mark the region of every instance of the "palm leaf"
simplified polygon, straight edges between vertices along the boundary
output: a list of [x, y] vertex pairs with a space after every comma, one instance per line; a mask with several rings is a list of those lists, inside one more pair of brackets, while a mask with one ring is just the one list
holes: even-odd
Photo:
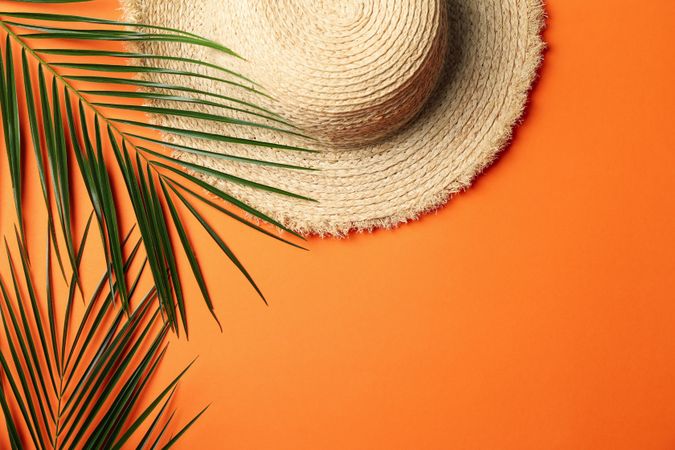
[[20, 121], [17, 93], [14, 87], [16, 85], [14, 61], [12, 55], [12, 46], [8, 35], [5, 42], [5, 64], [0, 58], [0, 107], [3, 111], [2, 118], [3, 128], [5, 131], [4, 135], [14, 199], [19, 227], [23, 229], [22, 186], [21, 168], [22, 164], [21, 151], [21, 144]]
[[[191, 364], [177, 375], [159, 394], [149, 396], [146, 392], [165, 354], [168, 325], [161, 322], [161, 307], [154, 302], [156, 291], [152, 288], [142, 296], [138, 295], [138, 285], [135, 281], [128, 290], [131, 303], [129, 319], [121, 309], [112, 307], [119, 290], [105, 289], [111, 270], [106, 270], [101, 282], [89, 296], [81, 320], [76, 323], [73, 314], [65, 313], [63, 326], [57, 325], [55, 303], [71, 308], [70, 299], [65, 302], [55, 302], [55, 292], [61, 292], [51, 275], [53, 246], [48, 232], [45, 265], [45, 287], [42, 292], [27, 260], [27, 252], [17, 230], [18, 252], [13, 253], [6, 242], [6, 250], [9, 261], [9, 275], [0, 278], [0, 318], [6, 345], [0, 351], [0, 373], [5, 381], [0, 384], [0, 409], [12, 449], [125, 448], [135, 442], [147, 442], [159, 423], [170, 420], [166, 402]], [[133, 269], [137, 252], [133, 250], [124, 262], [124, 272], [140, 279], [144, 266]], [[76, 258], [76, 265], [81, 262], [90, 228], [86, 226]], [[65, 287], [69, 298], [74, 289], [75, 281], [72, 277]], [[173, 446], [174, 439], [162, 436], [161, 446]], [[74, 324], [78, 331], [75, 337], [67, 335]], [[47, 298], [47, 315], [42, 307], [42, 298]], [[190, 427], [203, 411], [184, 426]], [[63, 354], [72, 355], [64, 364]], [[21, 430], [27, 430], [27, 436], [22, 435]], [[65, 343], [62, 349], [60, 335]], [[182, 435], [182, 428], [176, 436]]]
[[25, 101], [33, 150], [36, 158], [37, 166], [41, 189], [47, 210], [48, 227], [51, 239], [56, 248], [56, 254], [60, 270], [65, 279], [65, 270], [58, 245], [53, 218], [53, 210], [50, 199], [50, 191], [47, 178], [39, 130], [38, 119], [36, 109], [34, 102], [34, 91], [32, 81], [30, 75], [30, 69], [25, 49], [22, 49], [21, 55], [22, 59], [22, 70], [24, 75]]
[[[184, 117], [197, 121], [227, 123], [235, 130], [262, 128], [281, 134], [303, 136], [300, 131], [274, 113], [252, 102], [195, 89], [176, 81], [170, 84], [147, 81], [134, 76], [156, 73], [171, 75], [174, 81], [198, 77], [233, 86], [238, 90], [261, 98], [268, 95], [254, 82], [220, 64], [165, 55], [149, 55], [120, 47], [119, 42], [170, 42], [209, 48], [233, 58], [240, 56], [221, 44], [194, 34], [171, 28], [90, 17], [43, 12], [0, 12], [0, 28], [6, 35], [0, 81], [0, 99], [6, 150], [22, 236], [22, 165], [25, 144], [20, 141], [21, 130], [29, 130], [38, 166], [40, 182], [50, 218], [50, 234], [60, 268], [67, 259], [78, 283], [71, 196], [71, 184], [76, 177], [82, 180], [89, 196], [111, 274], [107, 283], [128, 313], [131, 306], [123, 260], [122, 227], [117, 212], [124, 204], [131, 204], [163, 315], [172, 329], [188, 331], [187, 310], [179, 258], [185, 257], [207, 306], [215, 318], [215, 306], [178, 210], [188, 210], [263, 300], [263, 293], [220, 232], [206, 221], [196, 207], [196, 203], [203, 203], [244, 225], [282, 242], [299, 245], [245, 219], [247, 214], [291, 234], [295, 240], [301, 237], [267, 215], [229, 193], [202, 182], [198, 174], [210, 175], [251, 188], [307, 201], [311, 199], [265, 184], [183, 161], [168, 154], [173, 150], [238, 161], [243, 164], [265, 165], [292, 170], [309, 170], [259, 159], [215, 154], [205, 149], [177, 145], [157, 134], [192, 137], [204, 141], [293, 152], [312, 152], [305, 148], [247, 139], [237, 135], [223, 135], [155, 125], [148, 119], [130, 119], [127, 113]], [[218, 107], [218, 114], [200, 112], [196, 109], [186, 109], [185, 104]], [[25, 92], [28, 115], [19, 114], [18, 91]], [[161, 100], [168, 106], [156, 107], [138, 105], [138, 100]], [[172, 70], [169, 63], [177, 61], [191, 65], [191, 70]], [[108, 43], [112, 49], [86, 48], [93, 41]], [[77, 41], [82, 48], [64, 48], [62, 39]], [[123, 180], [126, 193], [122, 195], [114, 188], [115, 180]], [[12, 56], [19, 49], [22, 56], [21, 64], [14, 64]], [[216, 198], [211, 199], [194, 191], [201, 187]], [[71, 160], [75, 161], [79, 173], [71, 173]], [[91, 89], [92, 84], [106, 84], [105, 89]], [[58, 246], [61, 239], [64, 244], [63, 259]], [[59, 224], [61, 237], [57, 237], [54, 224]], [[52, 0], [51, 4], [71, 2]], [[37, 90], [31, 79], [37, 77]], [[137, 64], [141, 60], [152, 63]]]

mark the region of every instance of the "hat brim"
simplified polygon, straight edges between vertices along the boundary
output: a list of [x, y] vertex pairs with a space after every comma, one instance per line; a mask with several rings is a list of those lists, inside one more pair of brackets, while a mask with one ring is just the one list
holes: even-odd
[[[541, 29], [544, 21], [544, 10], [541, 0], [448, 0], [449, 40], [446, 67], [436, 90], [419, 115], [402, 130], [380, 142], [350, 149], [324, 147], [308, 140], [267, 130], [237, 128], [237, 136], [316, 149], [317, 153], [294, 152], [247, 146], [209, 143], [207, 150], [315, 169], [308, 171], [261, 166], [177, 152], [175, 157], [317, 200], [311, 202], [244, 186], [203, 174], [199, 176], [299, 233], [343, 235], [351, 231], [393, 227], [445, 204], [452, 195], [468, 187], [476, 176], [492, 162], [509, 140], [514, 126], [522, 114], [542, 57]], [[190, 0], [124, 0], [125, 16], [139, 22], [173, 27], [211, 37], [224, 28], [231, 41], [222, 43], [248, 57], [244, 49], [256, 36], [225, 3], [236, 0], [204, 1], [203, 7]], [[232, 125], [199, 121], [188, 118], [157, 115], [152, 118], [159, 125], [178, 128], [195, 129], [226, 135], [233, 133]], [[205, 48], [162, 43], [144, 44], [140, 51], [208, 60], [214, 56]], [[240, 89], [200, 78], [188, 80], [190, 87], [246, 99]], [[237, 61], [230, 59], [222, 63], [256, 79], [256, 70], [274, 70], [261, 61]], [[171, 135], [164, 138], [182, 145], [204, 148], [204, 141]], [[165, 81], [169, 75], [151, 75], [155, 81]], [[205, 105], [202, 110], [218, 114], [222, 112]], [[172, 68], [186, 70], [185, 64], [176, 62]], [[166, 106], [157, 101], [153, 106]]]

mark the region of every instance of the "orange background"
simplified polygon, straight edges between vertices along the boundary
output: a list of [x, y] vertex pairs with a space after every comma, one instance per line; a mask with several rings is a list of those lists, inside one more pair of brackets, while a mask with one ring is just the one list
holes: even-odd
[[[178, 420], [185, 422], [205, 404], [213, 405], [179, 445], [180, 449], [433, 449], [675, 449], [675, 142], [672, 123], [675, 112], [675, 2], [668, 0], [627, 1], [549, 0], [546, 39], [550, 47], [525, 121], [505, 155], [469, 190], [441, 211], [394, 231], [352, 236], [346, 240], [310, 240], [311, 252], [300, 252], [271, 241], [211, 213], [209, 219], [226, 234], [272, 302], [267, 308], [201, 231], [193, 232], [225, 332], [221, 333], [202, 305], [195, 284], [190, 305], [191, 340], [173, 340], [159, 382], [166, 382], [196, 355], [200, 357], [177, 391]], [[110, 18], [118, 15], [114, 0], [100, 0]], [[39, 200], [37, 185], [29, 195]], [[59, 10], [78, 11], [79, 6]]]

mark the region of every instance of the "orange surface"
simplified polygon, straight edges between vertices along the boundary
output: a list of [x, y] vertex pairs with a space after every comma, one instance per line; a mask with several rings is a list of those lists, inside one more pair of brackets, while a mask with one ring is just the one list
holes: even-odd
[[[675, 141], [672, 121], [675, 114], [675, 2], [669, 0], [627, 1], [549, 0], [546, 38], [550, 48], [526, 119], [509, 150], [477, 183], [440, 212], [397, 230], [354, 236], [346, 240], [310, 240], [311, 252], [300, 252], [275, 243], [212, 214], [209, 219], [223, 230], [269, 296], [272, 305], [266, 308], [202, 233], [194, 233], [225, 331], [221, 334], [202, 305], [194, 285], [190, 307], [191, 339], [172, 342], [163, 373], [166, 381], [196, 354], [200, 357], [178, 391], [179, 418], [184, 421], [206, 404], [213, 405], [178, 448], [189, 449], [388, 449], [670, 449], [675, 447]], [[116, 14], [113, 0], [103, 0], [111, 17]]]

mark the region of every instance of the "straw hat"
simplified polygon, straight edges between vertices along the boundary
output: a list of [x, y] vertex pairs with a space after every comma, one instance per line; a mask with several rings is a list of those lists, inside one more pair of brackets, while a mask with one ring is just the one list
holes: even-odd
[[[318, 169], [312, 172], [266, 167], [182, 154], [183, 159], [316, 199], [312, 202], [267, 193], [205, 176], [206, 180], [302, 233], [343, 234], [351, 230], [394, 226], [443, 205], [451, 195], [465, 189], [494, 158], [509, 139], [513, 127], [521, 115], [541, 58], [543, 45], [540, 36], [544, 10], [539, 0], [124, 0], [126, 17], [140, 22], [175, 27], [217, 40], [246, 58], [246, 62], [228, 58], [218, 62], [259, 82], [275, 101], [255, 96], [248, 99], [278, 112], [318, 142], [258, 129], [228, 129], [228, 125], [198, 122], [191, 119], [161, 116], [154, 119], [163, 126], [191, 128], [321, 150], [315, 154], [209, 143], [208, 150]], [[214, 61], [218, 56], [204, 48], [152, 43], [139, 50]], [[247, 92], [205, 79], [190, 80], [191, 87], [247, 99]], [[177, 143], [204, 148], [204, 142], [183, 137], [165, 136]], [[203, 107], [205, 111], [222, 114], [217, 108]], [[187, 70], [181, 62], [174, 68]], [[168, 75], [155, 75], [165, 81]]]

